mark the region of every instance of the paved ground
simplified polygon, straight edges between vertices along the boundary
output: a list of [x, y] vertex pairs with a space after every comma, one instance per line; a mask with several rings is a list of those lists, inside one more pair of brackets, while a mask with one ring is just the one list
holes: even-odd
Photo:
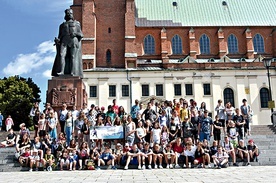
[[164, 182], [168, 183], [175, 182], [208, 182], [212, 183], [219, 182], [228, 182], [226, 183], [237, 182], [243, 183], [250, 182], [261, 182], [272, 183], [276, 182], [275, 172], [276, 166], [253, 166], [249, 167], [231, 167], [224, 169], [173, 169], [144, 170], [111, 170], [89, 171], [76, 171], [72, 172], [66, 171], [42, 172], [14, 172], [0, 173], [1, 178], [0, 182], [25, 183], [34, 182], [38, 183], [43, 182], [75, 183], [84, 182], [102, 182], [117, 183], [121, 182], [128, 183], [144, 183], [151, 182], [149, 183]]

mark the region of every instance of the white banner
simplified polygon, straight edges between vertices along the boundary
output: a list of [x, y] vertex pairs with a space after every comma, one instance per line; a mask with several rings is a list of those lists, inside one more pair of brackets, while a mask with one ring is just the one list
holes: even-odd
[[124, 137], [124, 131], [123, 126], [101, 126], [97, 127], [92, 127], [90, 130], [90, 139], [123, 139]]

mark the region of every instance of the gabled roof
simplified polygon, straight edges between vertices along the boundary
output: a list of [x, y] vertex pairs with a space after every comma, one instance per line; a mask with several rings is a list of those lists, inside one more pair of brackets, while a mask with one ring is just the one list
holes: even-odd
[[[136, 26], [140, 27], [169, 26], [186, 26], [190, 27], [203, 26], [276, 26], [276, 0], [202, 0], [135, 0], [136, 10]], [[222, 4], [226, 1], [226, 5]]]

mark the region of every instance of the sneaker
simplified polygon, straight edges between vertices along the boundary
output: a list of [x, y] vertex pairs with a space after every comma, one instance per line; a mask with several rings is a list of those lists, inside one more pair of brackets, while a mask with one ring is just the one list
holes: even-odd
[[183, 164], [183, 168], [186, 168], [186, 164]]
[[126, 166], [125, 165], [124, 170], [128, 170], [128, 166]]
[[142, 168], [143, 171], [145, 169], [145, 165], [143, 165]]
[[220, 166], [219, 164], [218, 169], [221, 169], [221, 165]]
[[50, 166], [49, 166], [45, 169], [48, 171], [50, 171]]
[[163, 169], [163, 167], [160, 163], [159, 168], [162, 169]]
[[218, 165], [214, 164], [214, 168], [218, 167], [216, 166]]
[[97, 167], [96, 170], [101, 170], [101, 168], [99, 167]]
[[171, 163], [169, 167], [170, 167], [171, 170], [173, 167], [173, 165]]
[[107, 169], [111, 169], [112, 167], [110, 164], [107, 168]]
[[30, 169], [29, 172], [32, 172], [34, 170]]
[[141, 170], [142, 169], [140, 165], [138, 166], [138, 170]]
[[38, 168], [36, 168], [35, 171], [38, 171]]
[[152, 170], [150, 169], [152, 169], [151, 165], [148, 165], [148, 169]]
[[236, 167], [240, 166], [236, 163], [233, 163], [233, 166], [238, 166]]
[[157, 169], [158, 167], [155, 163], [154, 169]]
[[200, 164], [196, 167], [198, 168], [202, 168], [202, 164]]
[[251, 164], [249, 163], [247, 163], [246, 166], [251, 166]]
[[211, 164], [208, 164], [208, 168], [211, 168], [212, 167]]
[[112, 166], [113, 171], [114, 170], [117, 170], [116, 166]]
[[259, 162], [258, 157], [256, 157], [256, 162]]
[[169, 163], [166, 167], [167, 169], [171, 168], [169, 166]]
[[180, 168], [180, 167], [177, 163], [175, 166], [176, 169]]

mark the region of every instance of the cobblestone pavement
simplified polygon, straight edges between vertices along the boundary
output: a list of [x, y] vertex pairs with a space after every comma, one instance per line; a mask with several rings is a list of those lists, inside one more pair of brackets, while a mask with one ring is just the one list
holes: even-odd
[[73, 171], [75, 172], [64, 171], [42, 172], [43, 171], [35, 172], [9, 172], [5, 173], [1, 172], [0, 175], [1, 177], [0, 182], [24, 183], [35, 182], [35, 183], [50, 182], [68, 183], [91, 182], [102, 182], [117, 183], [121, 182], [128, 183], [144, 183], [151, 182], [149, 183], [164, 182], [168, 183], [175, 182], [205, 182], [203, 183], [225, 182], [229, 183], [233, 182], [237, 183], [238, 182], [242, 183], [251, 182], [261, 182], [272, 183], [276, 182], [275, 171], [276, 166], [252, 166], [250, 167], [231, 167], [224, 169], [169, 169], [147, 170], [110, 170], [88, 171]]

